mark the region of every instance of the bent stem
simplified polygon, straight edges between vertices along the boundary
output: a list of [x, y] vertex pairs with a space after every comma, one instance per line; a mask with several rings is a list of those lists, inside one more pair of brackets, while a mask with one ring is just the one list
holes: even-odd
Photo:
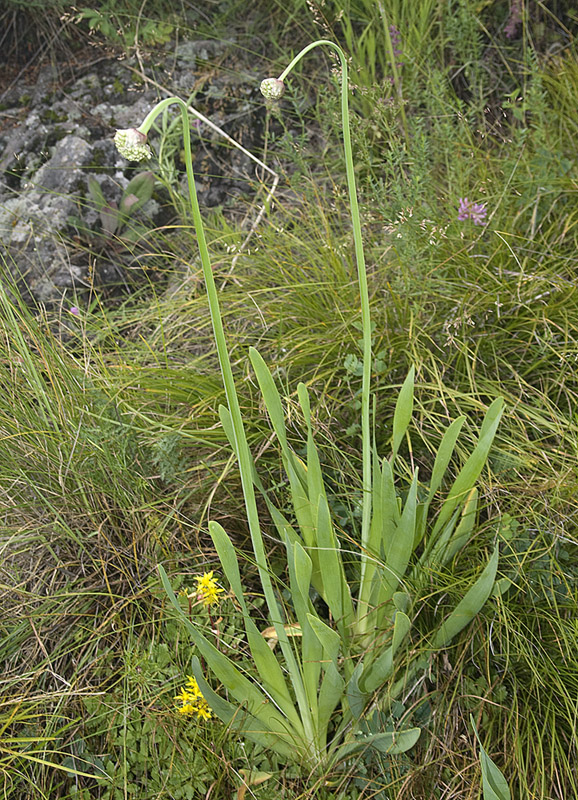
[[303, 48], [280, 75], [278, 80], [282, 82], [302, 58], [312, 49], [320, 46], [328, 47], [338, 55], [342, 67], [341, 84], [341, 111], [346, 172], [360, 295], [362, 323], [363, 350], [362, 397], [362, 462], [363, 466], [362, 487], [363, 493], [361, 547], [361, 562], [360, 585], [358, 598], [356, 628], [360, 635], [367, 631], [370, 610], [368, 600], [370, 592], [373, 560], [368, 550], [368, 546], [372, 509], [372, 457], [370, 415], [370, 389], [372, 354], [370, 307], [366, 268], [355, 176], [350, 127], [348, 95], [348, 71], [346, 58], [342, 49], [331, 40], [318, 40]]
[[[137, 130], [146, 135], [157, 117], [172, 103], [178, 105], [182, 117], [186, 172], [191, 206], [217, 350], [228, 406], [232, 420], [236, 453], [238, 459], [247, 516], [254, 553], [269, 613], [290, 674], [308, 743], [317, 751], [317, 738], [300, 668], [285, 630], [282, 617], [274, 592], [268, 569], [263, 539], [260, 526], [253, 483], [252, 460], [248, 445], [235, 385], [223, 327], [217, 291], [210, 260], [195, 184], [192, 160], [188, 111], [186, 104], [179, 97], [169, 97], [158, 103], [151, 111]], [[308, 754], [314, 759], [320, 758], [322, 754], [315, 752]]]

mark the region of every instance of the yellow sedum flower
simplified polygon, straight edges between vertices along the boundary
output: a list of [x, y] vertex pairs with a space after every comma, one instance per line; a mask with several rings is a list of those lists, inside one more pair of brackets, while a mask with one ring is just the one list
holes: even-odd
[[219, 588], [217, 583], [213, 576], [213, 571], [208, 573], [204, 573], [202, 577], [195, 577], [195, 581], [197, 582], [196, 592], [198, 600], [206, 607], [210, 607], [212, 605], [218, 604], [219, 600], [219, 593], [225, 591], [221, 588]]
[[198, 685], [198, 683], [195, 677], [188, 675], [187, 678], [186, 688], [183, 690], [196, 697], [202, 697], [202, 694]]
[[180, 701], [181, 705], [178, 709], [179, 714], [195, 716], [199, 719], [206, 720], [210, 720], [213, 716], [207, 702], [200, 691], [197, 681], [193, 676], [187, 676], [187, 682], [178, 695], [174, 699]]

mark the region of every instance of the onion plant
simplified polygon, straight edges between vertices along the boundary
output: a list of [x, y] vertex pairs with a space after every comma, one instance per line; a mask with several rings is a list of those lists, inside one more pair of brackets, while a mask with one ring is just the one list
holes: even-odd
[[[485, 464], [502, 413], [503, 401], [497, 398], [487, 410], [477, 443], [444, 496], [439, 496], [465, 418], [452, 421], [442, 437], [427, 487], [414, 471], [408, 491], [400, 493], [398, 453], [411, 423], [414, 386], [413, 367], [401, 388], [394, 411], [391, 454], [382, 458], [372, 441], [370, 384], [372, 364], [370, 308], [349, 125], [347, 60], [339, 46], [323, 39], [304, 48], [278, 77], [263, 80], [262, 93], [272, 101], [282, 96], [286, 77], [307, 53], [319, 46], [330, 48], [339, 58], [343, 139], [359, 286], [363, 337], [362, 401], [361, 405], [363, 502], [357, 552], [346, 551], [331, 514], [327, 485], [315, 441], [308, 389], [303, 383], [296, 387], [306, 434], [306, 458], [299, 458], [288, 441], [283, 403], [267, 364], [254, 348], [248, 353], [279, 445], [289, 488], [291, 514], [285, 514], [272, 502], [256, 470], [247, 440], [224, 334], [218, 298], [196, 193], [191, 154], [189, 118], [186, 104], [176, 96], [161, 101], [138, 128], [117, 132], [115, 139], [120, 152], [131, 160], [150, 158], [147, 135], [155, 119], [171, 104], [176, 104], [181, 112], [189, 195], [227, 403], [220, 408], [220, 419], [238, 461], [250, 535], [269, 620], [279, 644], [279, 653], [272, 650], [257, 626], [244, 592], [237, 556], [229, 535], [219, 523], [211, 521], [208, 527], [226, 577], [242, 614], [252, 666], [245, 671], [217, 647], [215, 642], [183, 612], [162, 565], [159, 569], [167, 594], [181, 616], [197, 651], [191, 663], [197, 684], [215, 715], [237, 732], [312, 773], [322, 774], [369, 746], [391, 754], [412, 748], [420, 734], [419, 728], [378, 729], [376, 710], [387, 711], [388, 705], [424, 673], [432, 654], [447, 646], [481, 609], [493, 589], [498, 563], [497, 545], [482, 571], [451, 612], [432, 629], [417, 653], [408, 647], [416, 615], [412, 592], [434, 572], [445, 566], [470, 539], [476, 520], [478, 492], [475, 485]], [[256, 499], [262, 493], [273, 525], [285, 547], [290, 602], [282, 606], [269, 563]], [[213, 689], [207, 670], [220, 684]]]

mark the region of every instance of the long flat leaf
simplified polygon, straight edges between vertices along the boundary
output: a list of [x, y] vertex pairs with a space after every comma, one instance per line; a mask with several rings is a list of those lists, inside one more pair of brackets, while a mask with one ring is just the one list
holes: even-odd
[[286, 434], [285, 421], [285, 416], [280, 396], [269, 369], [259, 352], [254, 348], [250, 348], [249, 353], [249, 357], [259, 384], [271, 423], [281, 445], [284, 449], [288, 447]]
[[346, 684], [346, 698], [353, 719], [358, 720], [362, 717], [370, 697], [370, 695], [361, 688], [360, 683], [364, 670], [363, 662], [359, 661]]
[[346, 579], [340, 550], [333, 526], [326, 498], [321, 494], [318, 499], [316, 532], [318, 549], [317, 553], [319, 568], [323, 582], [323, 598], [329, 607], [342, 636], [345, 638], [347, 629], [353, 618], [353, 607], [349, 585]]
[[382, 606], [391, 599], [393, 594], [398, 588], [400, 582], [404, 577], [414, 547], [417, 498], [417, 487], [418, 475], [416, 469], [406, 500], [401, 517], [394, 534], [390, 536], [386, 544], [386, 564], [383, 574], [383, 586], [379, 598], [379, 605]]
[[309, 622], [315, 634], [319, 640], [323, 648], [325, 658], [337, 663], [337, 659], [342, 642], [340, 635], [334, 630], [327, 625], [316, 616], [309, 614], [308, 616]]
[[309, 598], [312, 572], [312, 561], [302, 546], [297, 541], [294, 545], [286, 539], [287, 557], [291, 594], [294, 609], [302, 632], [301, 645], [301, 661], [304, 685], [310, 709], [315, 718], [317, 711], [319, 680], [323, 652], [321, 644], [312, 629], [309, 620], [310, 613], [315, 616], [313, 608]]
[[309, 497], [313, 505], [317, 504], [318, 498], [321, 494], [325, 495], [325, 491], [318, 453], [314, 442], [311, 421], [311, 417], [310, 404], [307, 390], [304, 384], [300, 383], [297, 390], [300, 403], [306, 424], [308, 437], [307, 440], [307, 482]]
[[93, 176], [89, 176], [87, 180], [87, 186], [90, 197], [99, 208], [104, 207], [108, 204], [98, 180]]
[[488, 409], [481, 427], [478, 443], [456, 478], [441, 509], [430, 538], [434, 540], [441, 529], [443, 529], [458, 503], [465, 502], [467, 495], [477, 480], [485, 464], [499, 424], [503, 410], [504, 403], [503, 398], [496, 398]]
[[197, 657], [192, 658], [192, 670], [200, 690], [211, 709], [221, 721], [235, 731], [257, 743], [266, 749], [270, 748], [283, 757], [291, 760], [295, 759], [295, 754], [299, 746], [298, 741], [290, 742], [265, 729], [260, 721], [241, 707], [233, 705], [215, 693], [206, 680], [200, 663]]
[[478, 490], [474, 487], [470, 492], [463, 508], [460, 521], [441, 559], [442, 564], [448, 563], [460, 549], [464, 547], [470, 539], [477, 515]]
[[478, 579], [440, 627], [434, 639], [433, 645], [434, 649], [445, 647], [479, 612], [492, 592], [498, 565], [499, 553], [497, 544], [487, 565]]
[[155, 183], [155, 177], [153, 172], [149, 171], [145, 171], [136, 175], [128, 184], [124, 190], [120, 205], [120, 210], [123, 215], [133, 213], [144, 205], [152, 196]]
[[342, 746], [338, 751], [336, 755], [336, 759], [341, 761], [354, 755], [370, 747], [373, 747], [383, 753], [392, 754], [399, 754], [405, 752], [415, 745], [419, 738], [422, 730], [418, 728], [411, 728], [401, 731], [387, 732], [374, 734], [361, 737], [356, 741]]
[[338, 669], [332, 661], [323, 665], [324, 669], [324, 675], [321, 684], [318, 701], [318, 733], [320, 740], [320, 747], [325, 747], [327, 742], [326, 740], [329, 722], [335, 709], [342, 699], [344, 694], [345, 682]]
[[446, 430], [436, 454], [427, 498], [421, 510], [419, 524], [416, 531], [417, 538], [416, 545], [422, 540], [426, 530], [428, 513], [431, 502], [435, 494], [440, 486], [454, 451], [458, 436], [465, 420], [465, 416], [461, 416], [452, 422]]
[[294, 472], [302, 483], [306, 484], [306, 470], [288, 446], [285, 422], [285, 417], [280, 396], [268, 366], [256, 349], [251, 347], [249, 351], [249, 356], [259, 384], [271, 423], [281, 446], [284, 459], [291, 462]]
[[394, 630], [391, 644], [375, 661], [369, 669], [362, 682], [362, 686], [366, 692], [372, 693], [386, 682], [393, 672], [394, 666], [394, 659], [397, 652], [405, 639], [411, 628], [411, 622], [407, 615], [398, 610], [395, 615]]
[[299, 733], [303, 733], [300, 719], [287, 686], [283, 672], [276, 657], [259, 631], [248, 610], [243, 593], [237, 559], [231, 540], [223, 528], [219, 523], [212, 521], [209, 524], [209, 532], [218, 554], [224, 572], [238, 601], [242, 611], [250, 650], [262, 684]]
[[448, 427], [445, 432], [435, 457], [434, 465], [431, 476], [429, 490], [429, 501], [437, 491], [442, 481], [454, 451], [458, 436], [465, 420], [465, 416], [460, 416], [453, 421]]
[[158, 566], [159, 571], [163, 585], [170, 601], [187, 629], [195, 645], [216, 677], [220, 680], [238, 702], [240, 706], [259, 719], [265, 730], [289, 739], [297, 739], [295, 733], [291, 731], [291, 726], [287, 718], [282, 715], [268, 697], [241, 673], [237, 667], [206, 638], [199, 629], [194, 626], [182, 609], [162, 565]]
[[483, 747], [475, 724], [472, 715], [470, 715], [470, 720], [480, 747], [480, 759], [482, 774], [482, 787], [484, 800], [511, 800], [510, 790], [506, 780], [497, 766], [489, 756]]
[[399, 447], [407, 430], [413, 412], [414, 384], [415, 368], [412, 366], [400, 390], [396, 404], [393, 421], [393, 434], [392, 453], [391, 464], [395, 461]]

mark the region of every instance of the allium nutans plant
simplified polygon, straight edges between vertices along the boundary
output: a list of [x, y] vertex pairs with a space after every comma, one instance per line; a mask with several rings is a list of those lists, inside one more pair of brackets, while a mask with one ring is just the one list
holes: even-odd
[[[369, 300], [349, 127], [347, 64], [342, 50], [331, 41], [320, 40], [303, 49], [278, 78], [267, 78], [262, 85], [264, 96], [275, 101], [283, 95], [285, 78], [309, 50], [319, 46], [331, 48], [341, 60], [341, 106], [348, 189], [358, 275], [363, 332], [362, 423], [363, 505], [356, 576], [351, 584], [347, 579], [339, 537], [331, 516], [325, 482], [313, 434], [308, 393], [304, 384], [298, 384], [298, 397], [306, 429], [307, 451], [305, 463], [292, 451], [287, 439], [283, 404], [268, 367], [255, 348], [248, 353], [279, 445], [290, 489], [292, 513], [289, 518], [273, 505], [264, 491], [249, 450], [223, 330], [221, 314], [195, 188], [191, 154], [189, 118], [186, 104], [176, 96], [161, 101], [148, 115], [139, 128], [117, 134], [118, 150], [129, 158], [150, 158], [147, 134], [156, 117], [172, 103], [180, 107], [189, 193], [227, 404], [220, 407], [220, 419], [238, 461], [252, 545], [270, 622], [275, 630], [280, 649], [272, 651], [256, 625], [244, 593], [236, 554], [228, 534], [217, 521], [208, 525], [224, 574], [240, 607], [252, 661], [252, 672], [241, 671], [182, 610], [163, 568], [159, 568], [164, 587], [208, 670], [206, 675], [196, 654], [191, 661], [194, 677], [213, 714], [234, 730], [310, 773], [325, 774], [343, 760], [371, 747], [390, 754], [411, 749], [421, 733], [418, 728], [367, 731], [375, 708], [383, 709], [423, 674], [432, 654], [447, 646], [481, 609], [493, 589], [498, 561], [497, 546], [480, 575], [453, 610], [430, 633], [426, 646], [412, 657], [408, 644], [416, 612], [408, 586], [416, 586], [448, 561], [468, 542], [476, 519], [477, 493], [475, 484], [483, 468], [501, 416], [503, 401], [499, 398], [488, 408], [477, 443], [442, 502], [437, 496], [465, 418], [458, 418], [447, 428], [436, 456], [429, 486], [418, 485], [417, 469], [403, 502], [396, 489], [396, 456], [412, 417], [414, 377], [413, 367], [399, 392], [393, 422], [392, 451], [388, 458], [379, 457], [373, 444], [370, 423], [371, 328]], [[273, 524], [285, 546], [291, 604], [281, 608], [266, 553], [255, 492], [263, 492]], [[315, 593], [322, 598], [325, 614], [311, 600]], [[438, 513], [430, 520], [429, 508], [435, 496]], [[299, 626], [301, 636], [289, 635]]]

